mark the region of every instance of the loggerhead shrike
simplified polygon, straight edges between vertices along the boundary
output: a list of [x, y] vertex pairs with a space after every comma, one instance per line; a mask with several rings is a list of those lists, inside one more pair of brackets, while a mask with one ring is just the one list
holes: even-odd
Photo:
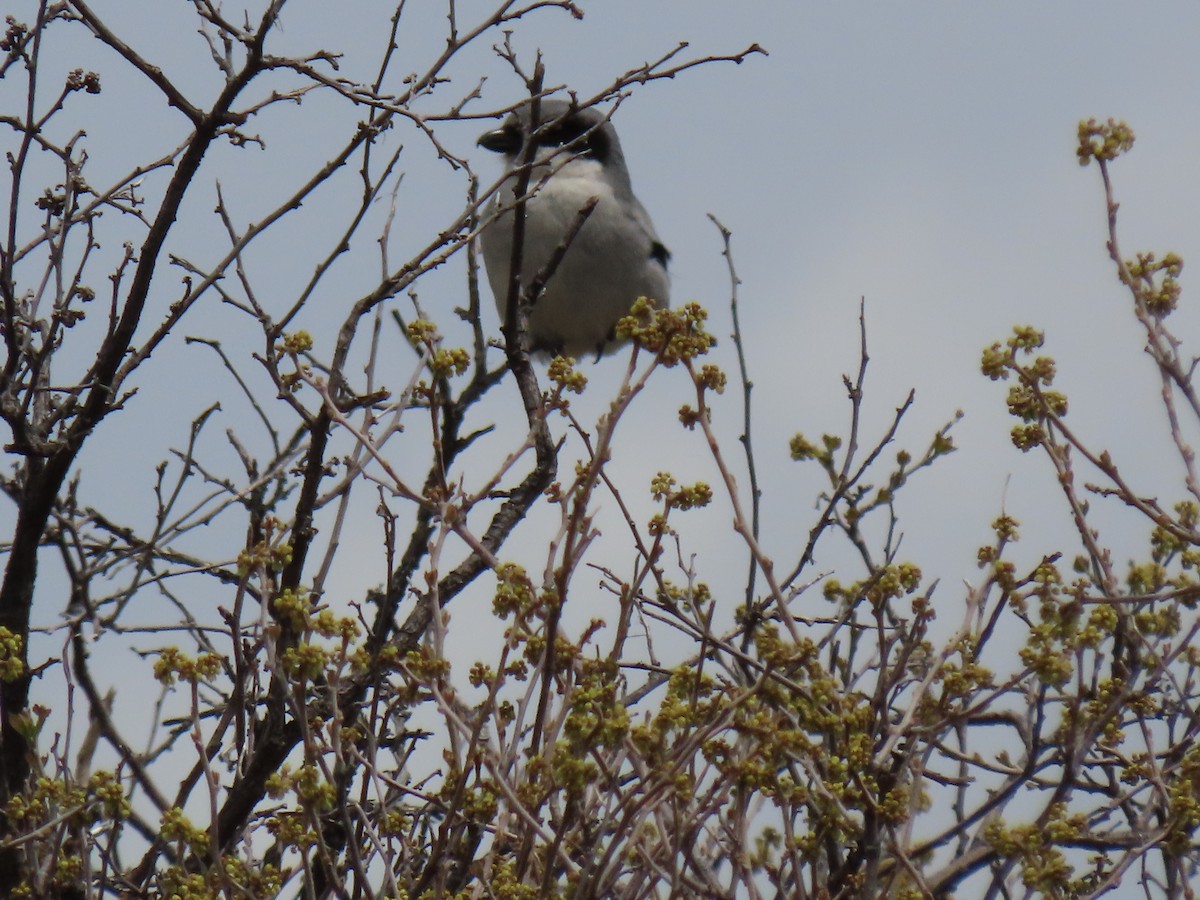
[[505, 317], [514, 234], [513, 207], [523, 146], [531, 133], [538, 144], [529, 181], [530, 196], [526, 202], [520, 289], [527, 290], [553, 259], [582, 211], [594, 199], [596, 204], [562, 254], [530, 312], [528, 330], [533, 351], [579, 357], [592, 351], [602, 355], [616, 348], [614, 327], [640, 296], [650, 298], [659, 308], [669, 305], [668, 252], [659, 239], [647, 212], [633, 193], [629, 174], [615, 129], [602, 111], [592, 108], [578, 109], [564, 100], [541, 100], [538, 123], [531, 123], [529, 106], [510, 115], [500, 128], [481, 135], [479, 145], [505, 156], [509, 175], [488, 207], [489, 216], [507, 207], [481, 235], [483, 257], [502, 322]]

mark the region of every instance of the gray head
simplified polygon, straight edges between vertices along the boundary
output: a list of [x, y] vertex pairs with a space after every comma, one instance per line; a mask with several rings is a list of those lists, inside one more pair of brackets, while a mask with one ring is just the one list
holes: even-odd
[[579, 109], [572, 102], [556, 99], [542, 99], [537, 123], [531, 122], [531, 105], [526, 105], [509, 115], [500, 128], [483, 134], [478, 141], [479, 146], [504, 154], [510, 166], [517, 162], [528, 136], [533, 135], [538, 145], [537, 159], [566, 146], [568, 153], [597, 162], [608, 171], [610, 177], [628, 186], [628, 173], [616, 131], [603, 112], [593, 107]]

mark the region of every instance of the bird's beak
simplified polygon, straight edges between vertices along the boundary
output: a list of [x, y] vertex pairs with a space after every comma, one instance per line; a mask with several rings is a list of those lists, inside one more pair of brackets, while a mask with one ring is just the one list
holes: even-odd
[[479, 137], [477, 144], [494, 152], [506, 154], [514, 154], [520, 149], [521, 141], [521, 136], [515, 129], [504, 127], [485, 133]]

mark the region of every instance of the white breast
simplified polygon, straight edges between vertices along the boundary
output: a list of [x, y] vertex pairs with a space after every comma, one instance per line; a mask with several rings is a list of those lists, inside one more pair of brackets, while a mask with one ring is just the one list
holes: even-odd
[[[605, 178], [599, 162], [577, 158], [561, 168], [527, 202], [522, 268], [522, 288], [529, 286], [554, 254], [581, 211], [595, 197], [598, 202], [562, 258], [531, 313], [529, 330], [535, 350], [556, 351], [579, 357], [598, 350], [612, 349], [609, 339], [617, 322], [640, 296], [651, 297], [660, 307], [668, 304], [669, 283], [664, 266], [650, 255], [657, 239], [642, 208], [621, 201]], [[497, 219], [482, 235], [483, 255], [498, 309], [502, 317], [507, 297], [512, 246], [512, 216], [510, 212]], [[515, 178], [503, 187], [490, 210], [499, 202], [512, 205]]]

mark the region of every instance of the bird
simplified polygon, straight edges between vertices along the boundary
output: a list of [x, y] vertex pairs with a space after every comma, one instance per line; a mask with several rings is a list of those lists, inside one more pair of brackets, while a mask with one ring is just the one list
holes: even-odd
[[[538, 355], [581, 357], [594, 351], [598, 358], [619, 346], [614, 327], [640, 297], [647, 297], [658, 309], [669, 306], [668, 250], [660, 240], [648, 213], [634, 194], [626, 161], [615, 129], [605, 113], [594, 107], [580, 108], [565, 99], [541, 99], [536, 123], [529, 103], [509, 115], [498, 129], [483, 133], [477, 144], [505, 157], [507, 176], [488, 204], [487, 215], [491, 220], [479, 236], [484, 263], [502, 323], [506, 316], [514, 238], [514, 206], [526, 140], [536, 140], [524, 212], [520, 290], [526, 291], [551, 269], [539, 296], [534, 298], [527, 327], [531, 350]], [[585, 209], [595, 204], [562, 253], [561, 247]]]

